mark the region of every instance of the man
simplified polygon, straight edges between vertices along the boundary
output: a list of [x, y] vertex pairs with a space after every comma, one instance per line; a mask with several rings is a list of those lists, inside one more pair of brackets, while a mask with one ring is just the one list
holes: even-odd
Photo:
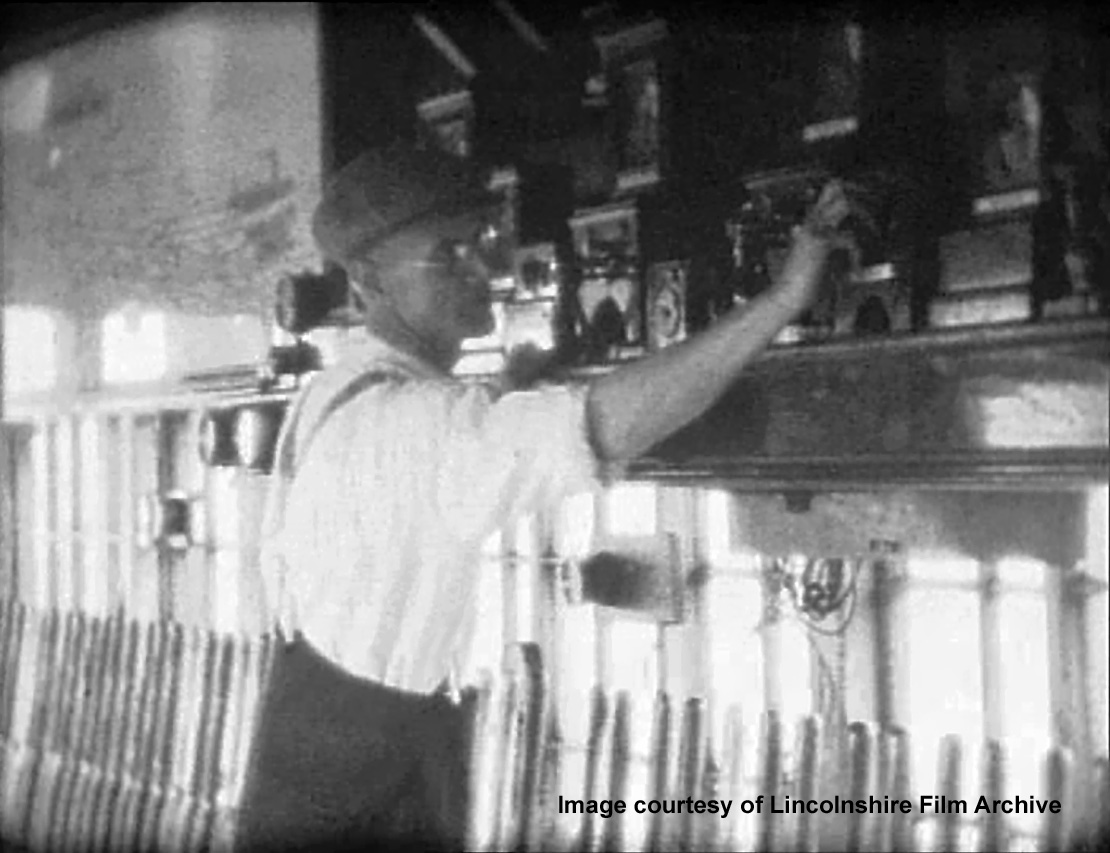
[[450, 378], [462, 341], [493, 330], [488, 275], [473, 238], [490, 199], [469, 165], [428, 152], [396, 148], [364, 154], [328, 183], [313, 228], [324, 257], [343, 266], [365, 304], [368, 342], [338, 366], [316, 376], [288, 412], [278, 444], [273, 491], [266, 521], [263, 566], [284, 644], [276, 653], [243, 798], [239, 836], [242, 848], [355, 847], [372, 842], [461, 847], [465, 831], [467, 757], [465, 715], [444, 689], [473, 636], [480, 546], [502, 524], [595, 485], [600, 466], [631, 460], [705, 411], [779, 331], [813, 301], [833, 231], [848, 211], [844, 195], [829, 186], [798, 233], [781, 279], [769, 292], [693, 339], [577, 387], [552, 387], [502, 394]]

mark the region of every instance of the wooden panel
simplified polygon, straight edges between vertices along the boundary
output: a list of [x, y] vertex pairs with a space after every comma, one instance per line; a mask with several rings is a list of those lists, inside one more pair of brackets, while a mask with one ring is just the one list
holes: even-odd
[[803, 487], [806, 483], [847, 488], [864, 485], [1020, 483], [1025, 488], [1038, 479], [1054, 483], [1110, 479], [1110, 336], [1104, 320], [1035, 327], [998, 328], [909, 336], [877, 342], [815, 345], [773, 350], [755, 365], [706, 417], [658, 447], [633, 469], [636, 476], [699, 481], [727, 481], [757, 488]]

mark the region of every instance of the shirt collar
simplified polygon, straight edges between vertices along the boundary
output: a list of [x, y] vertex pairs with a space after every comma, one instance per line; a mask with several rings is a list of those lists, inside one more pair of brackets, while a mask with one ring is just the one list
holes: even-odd
[[449, 374], [422, 358], [397, 348], [375, 335], [368, 333], [351, 348], [344, 361], [356, 370], [377, 369], [384, 367], [393, 367], [411, 378], [428, 379], [440, 379], [449, 377]]

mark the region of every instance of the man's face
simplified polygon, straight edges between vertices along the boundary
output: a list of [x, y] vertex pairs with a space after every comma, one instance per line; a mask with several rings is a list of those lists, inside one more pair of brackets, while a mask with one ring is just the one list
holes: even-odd
[[485, 218], [480, 214], [433, 221], [397, 236], [375, 253], [381, 276], [380, 285], [402, 320], [423, 339], [440, 347], [456, 347], [464, 339], [485, 336], [493, 331], [494, 321], [491, 305], [490, 272], [480, 256], [477, 238]]

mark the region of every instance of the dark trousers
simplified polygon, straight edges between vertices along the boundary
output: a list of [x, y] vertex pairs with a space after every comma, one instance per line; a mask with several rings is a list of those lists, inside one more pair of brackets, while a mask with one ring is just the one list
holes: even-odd
[[371, 849], [463, 849], [468, 811], [469, 715], [466, 704], [457, 705], [444, 695], [424, 696], [402, 692], [350, 675], [326, 659], [300, 637], [277, 651], [261, 711], [241, 805], [236, 847], [239, 851]]

